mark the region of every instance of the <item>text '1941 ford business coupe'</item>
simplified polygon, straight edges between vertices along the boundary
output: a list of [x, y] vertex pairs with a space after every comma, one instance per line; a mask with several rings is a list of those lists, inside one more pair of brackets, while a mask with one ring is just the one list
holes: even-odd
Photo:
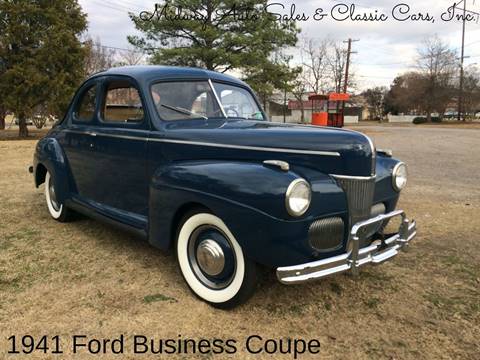
[[[181, 272], [188, 285], [197, 296], [216, 307], [231, 308], [247, 300], [255, 289], [257, 264], [276, 269], [278, 280], [285, 284], [296, 284], [347, 271], [356, 273], [358, 268], [368, 263], [378, 264], [395, 256], [416, 234], [415, 222], [408, 220], [402, 210], [395, 210], [399, 194], [406, 184], [406, 166], [386, 152], [376, 151], [371, 140], [363, 134], [347, 130], [272, 123], [268, 121], [251, 89], [243, 82], [226, 75], [199, 69], [151, 66], [115, 68], [92, 76], [77, 91], [65, 116], [37, 145], [32, 170], [36, 186], [44, 183], [48, 210], [54, 219], [65, 222], [74, 211], [112, 223], [146, 238], [153, 246], [163, 249], [174, 247]], [[383, 230], [387, 221], [398, 217], [398, 231], [387, 236]]]

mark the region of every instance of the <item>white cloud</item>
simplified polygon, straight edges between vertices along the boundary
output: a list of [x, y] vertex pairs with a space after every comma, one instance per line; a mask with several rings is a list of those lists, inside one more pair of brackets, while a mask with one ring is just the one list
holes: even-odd
[[[351, 37], [361, 41], [354, 43], [354, 49], [358, 53], [352, 56], [353, 67], [358, 77], [359, 86], [363, 88], [375, 85], [389, 85], [396, 75], [409, 69], [414, 63], [417, 49], [424, 38], [435, 34], [455, 47], [459, 47], [461, 38], [461, 21], [443, 22], [439, 17], [455, 0], [430, 0], [419, 2], [400, 0], [395, 1], [365, 0], [352, 1], [322, 0], [295, 1], [290, 0], [275, 0], [270, 2], [283, 3], [288, 14], [291, 4], [295, 4], [298, 12], [304, 12], [310, 15], [314, 13], [316, 8], [323, 8], [328, 14], [331, 8], [341, 3], [356, 5], [355, 14], [377, 14], [384, 13], [390, 17], [386, 22], [367, 22], [346, 20], [341, 22], [332, 20], [329, 16], [321, 21], [298, 22], [302, 30], [302, 36], [317, 38], [329, 37], [340, 41]], [[137, 12], [153, 9], [155, 1], [139, 0], [78, 0], [89, 18], [89, 33], [94, 37], [99, 36], [104, 45], [124, 48], [129, 46], [126, 36], [137, 32], [128, 16], [128, 11]], [[465, 64], [480, 62], [480, 23], [467, 23], [466, 40], [466, 54], [471, 56]], [[428, 13], [435, 17], [435, 22], [407, 21], [403, 22], [392, 20], [391, 11], [396, 4], [408, 2], [411, 8], [409, 14]], [[467, 8], [480, 12], [480, 1], [467, 0]]]

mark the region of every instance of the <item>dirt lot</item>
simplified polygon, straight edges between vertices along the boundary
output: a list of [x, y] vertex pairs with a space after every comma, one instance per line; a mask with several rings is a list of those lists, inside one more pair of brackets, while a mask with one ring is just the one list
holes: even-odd
[[[130, 236], [88, 219], [80, 219], [73, 223], [61, 224], [51, 220], [47, 212], [42, 190], [34, 189], [31, 177], [26, 170], [31, 161], [35, 141], [0, 141], [0, 358], [5, 358], [7, 338], [13, 334], [60, 335], [65, 349], [69, 346], [69, 337], [74, 334], [110, 338], [140, 334], [157, 339], [174, 338], [232, 338], [237, 340], [237, 358], [292, 359], [292, 356], [247, 355], [244, 351], [244, 338], [256, 333], [265, 338], [316, 338], [321, 342], [320, 358], [391, 359], [478, 359], [480, 351], [480, 237], [477, 232], [480, 225], [480, 130], [436, 127], [369, 127], [354, 127], [371, 135], [379, 148], [392, 148], [395, 155], [409, 164], [409, 184], [399, 204], [418, 222], [419, 234], [410, 250], [388, 264], [366, 268], [357, 279], [342, 275], [312, 284], [289, 287], [281, 285], [271, 275], [265, 278], [253, 299], [247, 304], [231, 312], [216, 310], [195, 299], [190, 293], [177, 269], [174, 256], [162, 253]], [[74, 359], [111, 358], [128, 358], [132, 357], [77, 355]], [[59, 357], [18, 355], [11, 358], [72, 358], [69, 354]], [[196, 358], [224, 358], [211, 355]], [[157, 355], [139, 358], [162, 358]]]

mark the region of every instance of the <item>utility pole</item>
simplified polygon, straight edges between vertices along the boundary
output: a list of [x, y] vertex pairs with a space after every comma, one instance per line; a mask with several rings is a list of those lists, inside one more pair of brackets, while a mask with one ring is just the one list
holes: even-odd
[[463, 114], [463, 94], [464, 74], [464, 61], [465, 55], [464, 57], [465, 39], [466, 17], [466, 0], [463, 0], [464, 5], [463, 9], [463, 13], [462, 36], [461, 54], [460, 65], [460, 80], [459, 89], [457, 115], [457, 120], [460, 121], [463, 115], [463, 121], [465, 118]]
[[357, 53], [352, 51], [352, 42], [356, 42], [360, 40], [357, 40], [359, 39], [353, 40], [350, 38], [346, 41], [344, 41], [344, 43], [348, 43], [347, 56], [345, 74], [344, 86], [343, 91], [345, 93], [347, 93], [348, 87], [349, 72], [350, 64], [350, 55], [355, 53]]

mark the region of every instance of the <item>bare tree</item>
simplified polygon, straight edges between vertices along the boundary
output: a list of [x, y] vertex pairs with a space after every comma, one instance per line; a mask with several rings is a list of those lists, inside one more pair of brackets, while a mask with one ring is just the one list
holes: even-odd
[[309, 89], [314, 93], [318, 94], [323, 92], [327, 89], [328, 79], [327, 75], [328, 67], [328, 48], [332, 43], [327, 39], [320, 41], [316, 41], [312, 39], [305, 39], [304, 44], [301, 50], [302, 66], [303, 70], [302, 75], [302, 82], [305, 82]]
[[95, 40], [88, 38], [84, 43], [88, 48], [88, 54], [85, 61], [85, 70], [87, 77], [93, 74], [110, 68], [114, 66], [115, 64], [116, 51], [101, 44], [100, 38], [97, 37]]
[[332, 83], [332, 89], [336, 92], [341, 92], [343, 85], [344, 76], [346, 67], [346, 60], [347, 58], [345, 49], [339, 44], [335, 43], [330, 50], [329, 58], [329, 62], [330, 76]]
[[432, 112], [436, 111], [441, 114], [445, 112], [447, 105], [454, 95], [455, 88], [453, 81], [456, 68], [456, 55], [454, 51], [449, 48], [448, 44], [445, 43], [436, 35], [423, 41], [423, 47], [418, 50], [418, 55], [417, 66], [420, 72], [424, 76], [425, 86], [423, 96], [424, 110], [427, 115], [427, 120], [430, 121]]
[[119, 53], [120, 57], [119, 62], [118, 60], [118, 65], [125, 66], [137, 65], [144, 64], [146, 61], [146, 57], [144, 52], [139, 50], [136, 50], [132, 48], [133, 49], [129, 49], [123, 50]]
[[303, 72], [298, 75], [297, 79], [294, 80], [291, 87], [291, 92], [295, 98], [295, 100], [299, 103], [301, 115], [301, 123], [304, 124], [305, 122], [305, 106], [304, 102], [306, 94], [308, 94], [308, 88], [308, 83], [305, 78], [304, 74]]

